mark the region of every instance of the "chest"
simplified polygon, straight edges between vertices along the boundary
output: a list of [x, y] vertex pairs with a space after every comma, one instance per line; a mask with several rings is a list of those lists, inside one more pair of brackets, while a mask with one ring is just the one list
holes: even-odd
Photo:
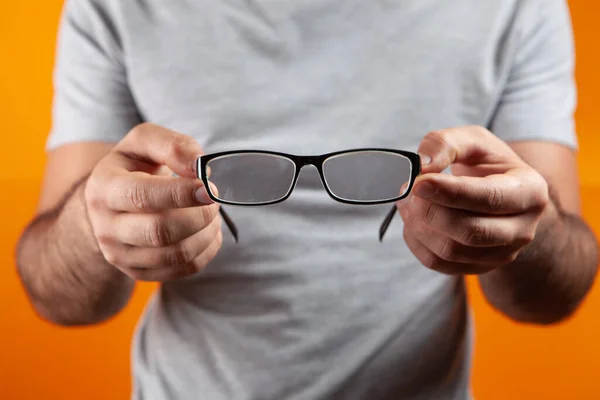
[[329, 151], [356, 146], [387, 146], [415, 148], [421, 137], [431, 130], [468, 124], [487, 124], [502, 86], [502, 81], [510, 60], [509, 20], [510, 2], [448, 1], [437, 0], [379, 1], [349, 0], [289, 1], [271, 0], [183, 1], [163, 2], [147, 0], [147, 9], [127, 12], [125, 47], [128, 77], [140, 111], [145, 119], [196, 136], [208, 149], [263, 148], [299, 152]]

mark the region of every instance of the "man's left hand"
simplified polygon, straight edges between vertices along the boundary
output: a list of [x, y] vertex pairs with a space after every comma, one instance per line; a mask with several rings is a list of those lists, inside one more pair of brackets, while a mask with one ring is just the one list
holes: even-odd
[[[550, 204], [547, 183], [539, 173], [525, 163], [508, 145], [486, 129], [479, 127], [465, 127], [432, 132], [424, 138], [419, 148], [419, 152], [424, 160], [422, 174], [417, 178], [411, 195], [399, 203], [398, 207], [405, 224], [404, 237], [409, 248], [424, 266], [442, 273], [455, 275], [470, 274], [483, 274], [515, 260], [525, 246], [534, 240], [537, 228], [544, 212]], [[450, 166], [452, 174], [441, 173]]]

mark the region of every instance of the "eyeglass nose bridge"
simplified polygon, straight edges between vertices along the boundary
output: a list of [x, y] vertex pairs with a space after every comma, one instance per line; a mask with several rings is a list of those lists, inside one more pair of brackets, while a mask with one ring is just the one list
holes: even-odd
[[319, 169], [321, 168], [323, 161], [323, 157], [321, 156], [314, 156], [308, 155], [310, 156], [296, 156], [296, 163], [298, 170], [299, 170], [308, 165], [311, 165]]

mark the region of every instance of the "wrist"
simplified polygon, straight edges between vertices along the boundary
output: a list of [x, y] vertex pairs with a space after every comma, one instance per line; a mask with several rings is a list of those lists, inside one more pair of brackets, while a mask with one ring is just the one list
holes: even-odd
[[63, 246], [71, 255], [75, 255], [78, 260], [92, 260], [104, 259], [96, 238], [94, 234], [91, 222], [88, 213], [85, 196], [85, 189], [87, 181], [87, 177], [77, 183], [74, 188], [71, 195], [66, 201], [58, 214], [54, 228], [59, 232], [55, 232], [56, 236], [62, 238]]
[[[553, 249], [553, 253], [560, 253], [568, 243], [569, 239], [569, 231], [570, 227], [568, 221], [563, 212], [558, 201], [554, 196], [550, 196], [550, 199], [542, 214], [541, 218], [538, 225], [535, 242], [541, 239], [549, 246], [543, 246], [549, 250]], [[550, 237], [553, 239], [549, 241]]]

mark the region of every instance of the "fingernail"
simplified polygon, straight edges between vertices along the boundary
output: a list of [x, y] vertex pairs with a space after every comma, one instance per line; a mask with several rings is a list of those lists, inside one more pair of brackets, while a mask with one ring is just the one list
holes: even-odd
[[210, 190], [211, 193], [214, 197], [219, 198], [219, 193], [217, 188], [216, 185], [211, 182], [209, 182]]
[[419, 155], [421, 159], [421, 164], [424, 165], [428, 165], [432, 160], [430, 156], [423, 154], [419, 154]]
[[427, 182], [423, 182], [423, 183], [418, 184], [415, 189], [415, 195], [416, 195], [424, 199], [429, 199], [435, 196], [436, 192], [436, 191], [434, 187], [431, 183]]
[[199, 187], [201, 188], [196, 189], [194, 194], [195, 198], [200, 204], [204, 204], [208, 205], [213, 203], [213, 201], [209, 196], [207, 192], [204, 187]]

